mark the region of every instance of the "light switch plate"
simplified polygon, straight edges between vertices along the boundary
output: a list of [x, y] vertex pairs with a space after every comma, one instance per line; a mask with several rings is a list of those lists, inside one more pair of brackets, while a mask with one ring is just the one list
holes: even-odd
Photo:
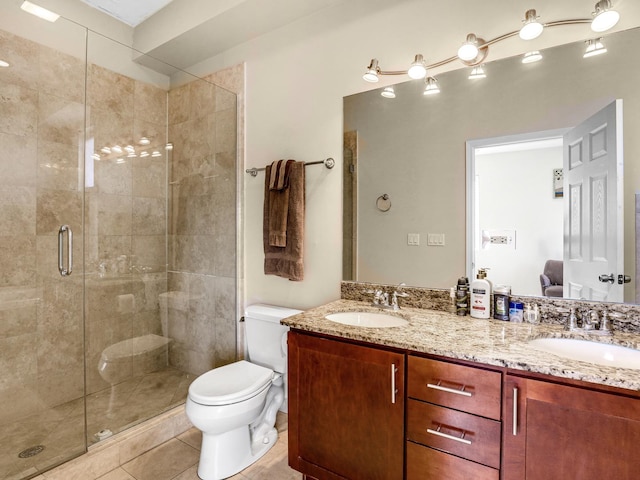
[[428, 243], [426, 243], [430, 246], [444, 246], [445, 244], [445, 234], [443, 233], [429, 233], [428, 236]]
[[420, 234], [418, 233], [408, 233], [407, 238], [407, 244], [411, 246], [416, 246], [420, 245]]

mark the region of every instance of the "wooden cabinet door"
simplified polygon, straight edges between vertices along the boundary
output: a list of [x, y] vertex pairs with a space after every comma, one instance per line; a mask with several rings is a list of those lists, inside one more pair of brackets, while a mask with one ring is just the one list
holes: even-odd
[[290, 332], [288, 341], [289, 383], [289, 462], [292, 467], [316, 479], [387, 480], [403, 479], [404, 429], [404, 398], [405, 356], [402, 354], [294, 332]]
[[608, 479], [630, 480], [639, 478], [640, 472], [640, 399], [616, 394], [534, 380], [508, 376], [505, 386], [503, 445], [503, 478], [510, 480], [537, 480], [560, 479], [600, 480]]

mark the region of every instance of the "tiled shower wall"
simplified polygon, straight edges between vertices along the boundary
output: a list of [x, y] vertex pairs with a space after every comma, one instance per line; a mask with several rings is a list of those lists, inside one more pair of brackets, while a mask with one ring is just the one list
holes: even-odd
[[236, 359], [236, 253], [237, 113], [236, 94], [200, 79], [170, 90], [169, 95], [169, 138], [173, 145], [169, 185], [170, 212], [169, 217], [169, 255], [168, 284], [170, 292], [179, 292], [180, 301], [176, 301], [170, 311], [172, 316], [184, 319], [184, 327], [168, 333], [173, 339], [170, 349], [170, 364], [196, 375]]
[[[95, 65], [89, 65], [87, 79], [88, 142], [93, 144], [93, 151], [100, 155], [100, 160], [86, 160], [93, 164], [87, 168], [85, 198], [86, 323], [87, 393], [92, 393], [110, 386], [99, 374], [98, 367], [102, 352], [110, 346], [124, 340], [150, 334], [163, 335], [160, 318], [159, 295], [166, 290], [166, 246], [167, 160], [165, 156], [166, 132], [167, 92], [160, 88], [144, 83]], [[129, 358], [119, 366], [118, 383], [145, 372], [135, 363], [147, 360]], [[106, 154], [100, 149], [117, 146], [135, 148], [137, 157], [127, 157], [127, 151]], [[149, 139], [150, 145], [139, 145], [142, 137]], [[161, 156], [151, 156], [155, 150]], [[148, 156], [140, 155], [146, 151]]]
[[[0, 404], [9, 407], [0, 410], [0, 424], [83, 396], [83, 372], [82, 277], [71, 277], [62, 283], [56, 267], [57, 233], [61, 223], [73, 224], [78, 237], [82, 239], [82, 148], [84, 140], [84, 62], [73, 57], [0, 30], [0, 50], [12, 66], [0, 70], [0, 209], [0, 350]], [[75, 243], [74, 255], [82, 259], [82, 241]]]

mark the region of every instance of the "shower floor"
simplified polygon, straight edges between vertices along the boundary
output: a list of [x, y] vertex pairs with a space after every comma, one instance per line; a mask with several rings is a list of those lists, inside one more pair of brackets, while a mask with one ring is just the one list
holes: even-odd
[[[85, 421], [85, 406], [81, 398], [29, 416], [0, 424], [0, 480], [18, 480], [32, 476], [85, 451], [84, 427]], [[99, 442], [101, 436], [108, 437], [110, 433], [115, 434], [185, 402], [189, 385], [197, 376], [169, 367], [127, 381], [87, 396], [86, 401], [87, 445]], [[29, 457], [31, 447], [45, 446], [42, 451]], [[18, 456], [23, 451], [24, 459]]]

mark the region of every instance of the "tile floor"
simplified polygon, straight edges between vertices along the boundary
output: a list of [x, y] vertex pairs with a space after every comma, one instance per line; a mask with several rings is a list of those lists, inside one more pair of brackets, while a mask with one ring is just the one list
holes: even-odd
[[[118, 468], [99, 478], [99, 480], [198, 480], [197, 469], [200, 451], [201, 437], [201, 432], [193, 427], [186, 432], [144, 453]], [[235, 480], [302, 480], [302, 475], [288, 467], [287, 460], [287, 414], [278, 413], [277, 426], [279, 433], [279, 437], [275, 446], [257, 462], [230, 479]]]

